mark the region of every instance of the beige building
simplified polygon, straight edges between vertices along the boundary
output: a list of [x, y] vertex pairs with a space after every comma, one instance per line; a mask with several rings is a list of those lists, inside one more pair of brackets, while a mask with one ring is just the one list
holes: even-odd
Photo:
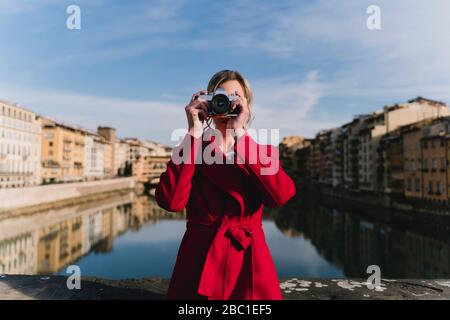
[[122, 139], [116, 139], [114, 150], [115, 153], [114, 158], [114, 167], [113, 171], [115, 175], [123, 176], [125, 173], [126, 168], [129, 163], [130, 165], [130, 147], [128, 143], [124, 140]]
[[104, 175], [107, 177], [111, 177], [116, 175], [115, 168], [115, 155], [116, 133], [116, 129], [109, 127], [98, 127], [97, 131], [99, 135], [103, 137], [104, 139]]
[[142, 141], [136, 138], [126, 138], [124, 139], [129, 146], [129, 160], [131, 163], [140, 158], [140, 157], [144, 157], [150, 155], [150, 150], [146, 147]]
[[85, 145], [85, 139], [86, 131], [75, 127], [66, 125], [47, 118], [41, 117], [42, 127], [41, 161], [42, 165], [41, 171], [42, 175], [42, 181], [45, 183], [58, 182], [81, 181], [84, 179]]
[[368, 115], [360, 123], [359, 128], [353, 138], [354, 147], [357, 148], [355, 160], [357, 164], [355, 170], [357, 174], [356, 180], [359, 190], [365, 190], [372, 191], [379, 190], [383, 191], [384, 185], [379, 183], [377, 176], [377, 154], [381, 138], [386, 134], [395, 131], [400, 127], [427, 119], [432, 119], [447, 116], [450, 114], [448, 107], [443, 103], [418, 97], [405, 103], [387, 106]]
[[22, 187], [36, 185], [40, 184], [40, 163], [41, 127], [35, 113], [11, 103], [0, 101], [0, 188]]
[[163, 155], [165, 156], [149, 156], [141, 157], [136, 160], [132, 162], [132, 174], [136, 181], [144, 184], [149, 183], [155, 186], [159, 181], [159, 176], [165, 171], [167, 162], [170, 160], [170, 156]]
[[104, 158], [103, 162], [104, 170], [104, 177], [110, 177], [114, 176], [113, 171], [113, 158], [114, 160], [113, 146], [112, 144], [108, 142], [103, 140], [104, 150], [104, 154], [103, 152]]

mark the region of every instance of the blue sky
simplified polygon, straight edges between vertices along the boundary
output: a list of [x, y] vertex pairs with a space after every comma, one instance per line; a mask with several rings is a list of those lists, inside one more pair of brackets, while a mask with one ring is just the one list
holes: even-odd
[[[339, 125], [352, 119], [353, 115], [372, 111], [385, 105], [405, 101], [419, 95], [450, 103], [450, 1], [393, 0], [263, 1], [259, 0], [219, 1], [165, 0], [151, 1], [85, 0], [0, 0], [0, 38], [3, 44], [0, 53], [0, 99], [18, 103], [41, 114], [93, 129], [99, 124], [117, 127], [119, 136], [135, 136], [173, 144], [170, 140], [172, 129], [186, 127], [184, 108], [193, 92], [204, 88], [213, 73], [224, 68], [240, 70], [249, 80], [255, 95], [255, 113], [254, 128], [280, 128], [281, 135], [298, 134], [311, 137], [320, 129]], [[76, 3], [81, 9], [81, 30], [67, 30], [66, 25], [66, 7]], [[381, 30], [368, 30], [366, 26], [366, 8], [373, 3], [381, 8]]]

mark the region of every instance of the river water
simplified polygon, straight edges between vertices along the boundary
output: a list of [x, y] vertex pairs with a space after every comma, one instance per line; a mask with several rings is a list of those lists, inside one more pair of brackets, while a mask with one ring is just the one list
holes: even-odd
[[[48, 211], [22, 217], [0, 220], [0, 274], [66, 274], [66, 267], [75, 264], [79, 266], [82, 274], [114, 279], [149, 277], [153, 276], [170, 277], [185, 226], [184, 213], [169, 213], [159, 208], [153, 198], [129, 193], [90, 203]], [[310, 198], [306, 200], [303, 195], [295, 198], [282, 208], [266, 210], [263, 224], [267, 242], [272, 254], [279, 277], [326, 278], [367, 277], [366, 269], [370, 265], [379, 265], [383, 278], [448, 278], [450, 274], [450, 232], [440, 224], [423, 226], [420, 222], [409, 223], [387, 222], [371, 215], [366, 216], [363, 209], [350, 211]]]

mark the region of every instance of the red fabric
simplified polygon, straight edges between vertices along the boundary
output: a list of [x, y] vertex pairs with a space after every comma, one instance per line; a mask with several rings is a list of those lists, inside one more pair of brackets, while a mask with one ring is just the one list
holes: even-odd
[[[188, 134], [183, 139], [184, 146], [191, 145], [190, 151], [183, 155], [186, 159], [190, 159], [191, 163], [178, 163], [172, 159], [168, 162], [166, 171], [162, 174], [155, 194], [158, 205], [169, 211], [179, 211], [186, 207], [187, 215], [187, 227], [179, 248], [167, 295], [167, 299], [282, 299], [276, 270], [266, 242], [262, 222], [262, 214], [264, 206], [281, 206], [296, 193], [294, 183], [281, 167], [271, 174], [261, 174], [261, 169], [279, 164], [277, 147], [259, 145], [246, 133], [235, 145], [235, 164], [209, 164], [192, 161], [199, 158], [205, 148], [212, 148], [217, 156], [226, 157], [213, 141], [203, 141]], [[269, 163], [259, 155], [264, 155], [274, 156]], [[178, 152], [182, 145], [174, 149], [174, 153]]]

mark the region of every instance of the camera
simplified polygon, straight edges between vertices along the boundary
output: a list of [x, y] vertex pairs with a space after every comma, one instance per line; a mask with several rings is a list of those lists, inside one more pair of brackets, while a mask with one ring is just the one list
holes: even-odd
[[234, 94], [228, 95], [224, 89], [219, 88], [215, 91], [211, 93], [204, 95], [199, 96], [208, 102], [208, 116], [212, 117], [217, 116], [234, 117], [239, 114], [239, 110], [235, 110], [231, 111], [231, 102], [237, 97]]

